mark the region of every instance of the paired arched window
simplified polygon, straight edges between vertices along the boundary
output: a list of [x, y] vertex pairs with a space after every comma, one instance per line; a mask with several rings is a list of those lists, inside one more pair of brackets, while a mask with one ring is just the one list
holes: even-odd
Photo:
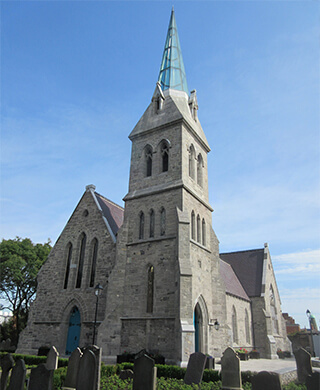
[[139, 239], [144, 239], [144, 213], [141, 211], [139, 215]]
[[148, 313], [152, 313], [153, 312], [154, 288], [154, 268], [152, 265], [148, 268], [147, 281], [147, 311]]
[[92, 247], [92, 261], [91, 266], [90, 281], [89, 286], [92, 287], [94, 286], [95, 275], [96, 271], [97, 256], [98, 250], [98, 241], [96, 238], [93, 240]]
[[199, 154], [197, 160], [197, 182], [202, 188], [203, 184], [203, 159], [201, 154]]
[[238, 336], [237, 319], [237, 315], [235, 307], [233, 305], [232, 310], [232, 323], [233, 341], [234, 343], [238, 343]]
[[154, 237], [155, 223], [155, 214], [153, 209], [151, 209], [149, 214], [150, 218], [150, 222], [149, 233], [150, 238], [153, 238]]
[[67, 260], [65, 276], [64, 285], [64, 289], [67, 289], [69, 276], [70, 270], [71, 261], [72, 255], [72, 244], [69, 242], [67, 246]]
[[189, 176], [193, 179], [195, 179], [195, 156], [196, 156], [194, 147], [192, 144], [189, 149]]
[[80, 252], [79, 256], [79, 260], [77, 276], [76, 284], [76, 288], [80, 288], [81, 286], [83, 269], [84, 261], [85, 250], [86, 244], [86, 236], [84, 232], [81, 237]]
[[206, 246], [206, 226], [205, 221], [206, 220], [202, 219], [202, 245], [205, 246]]
[[163, 236], [165, 235], [166, 231], [166, 212], [164, 208], [162, 206], [160, 213], [160, 235]]
[[152, 175], [152, 162], [153, 154], [151, 146], [148, 145], [145, 149], [145, 155], [146, 171], [146, 175], [147, 177]]
[[168, 142], [163, 141], [161, 146], [161, 150], [162, 166], [162, 172], [166, 172], [168, 171], [169, 163], [169, 147], [167, 143]]
[[194, 241], [195, 239], [195, 215], [194, 211], [192, 211], [191, 216], [191, 237]]
[[245, 311], [245, 331], [246, 339], [246, 343], [250, 344], [250, 332], [249, 321], [249, 317], [247, 309]]

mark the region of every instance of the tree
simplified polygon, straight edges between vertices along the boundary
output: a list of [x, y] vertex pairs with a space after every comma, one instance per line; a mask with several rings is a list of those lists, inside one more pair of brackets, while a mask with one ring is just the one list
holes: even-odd
[[20, 331], [25, 327], [31, 302], [34, 300], [36, 291], [37, 283], [36, 278], [39, 271], [49, 254], [51, 249], [50, 239], [44, 244], [33, 244], [29, 238], [23, 239], [17, 236], [16, 239], [2, 240], [0, 244], [0, 265], [1, 269], [0, 276], [0, 298], [4, 300], [9, 304], [5, 307], [12, 311], [13, 317], [10, 323], [12, 328], [10, 332], [13, 343], [17, 344]]

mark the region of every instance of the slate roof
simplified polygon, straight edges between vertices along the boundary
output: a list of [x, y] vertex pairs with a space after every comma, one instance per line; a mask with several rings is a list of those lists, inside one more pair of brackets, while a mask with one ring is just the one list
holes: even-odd
[[231, 265], [237, 277], [240, 281], [244, 289], [249, 297], [261, 296], [262, 276], [263, 270], [264, 252], [264, 248], [260, 249], [226, 253], [220, 254], [220, 258], [226, 262]]
[[228, 293], [234, 296], [241, 298], [245, 300], [250, 301], [250, 300], [239, 280], [235, 274], [230, 264], [229, 264], [222, 260], [220, 260], [220, 274], [225, 283], [226, 291], [226, 293]]
[[120, 206], [109, 200], [96, 192], [94, 193], [97, 199], [102, 210], [104, 216], [107, 220], [114, 235], [117, 233], [123, 222], [124, 214], [124, 209]]

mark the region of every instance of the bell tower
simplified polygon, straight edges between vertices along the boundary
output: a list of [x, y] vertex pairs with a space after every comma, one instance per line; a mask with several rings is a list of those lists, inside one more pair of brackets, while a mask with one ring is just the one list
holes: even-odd
[[[207, 353], [212, 351], [213, 340], [223, 336], [215, 334], [210, 324], [211, 320], [225, 314], [225, 296], [219, 274], [219, 252], [218, 241], [211, 226], [211, 214], [213, 210], [209, 203], [208, 188], [207, 155], [210, 149], [198, 117], [198, 103], [195, 89], [189, 95], [174, 11], [172, 10], [159, 74], [151, 102], [129, 136], [132, 143], [129, 188], [125, 200], [124, 222], [118, 233], [117, 242], [117, 261], [113, 273], [120, 276], [113, 279], [122, 300], [106, 311], [117, 312], [120, 319], [120, 329], [115, 330], [114, 340], [118, 340], [120, 347], [116, 354], [125, 351], [134, 353], [144, 348], [149, 352], [163, 355], [168, 363], [186, 365], [190, 354], [197, 350]], [[202, 319], [195, 324], [194, 318]]]

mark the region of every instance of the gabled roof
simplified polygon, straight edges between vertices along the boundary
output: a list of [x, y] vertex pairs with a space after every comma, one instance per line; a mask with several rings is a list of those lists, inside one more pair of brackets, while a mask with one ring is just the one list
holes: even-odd
[[220, 254], [220, 258], [226, 262], [231, 265], [237, 277], [241, 283], [244, 289], [249, 297], [261, 296], [262, 276], [263, 272], [264, 250], [262, 247], [262, 249], [250, 250]]
[[225, 284], [226, 289], [226, 293], [230, 294], [237, 297], [245, 300], [250, 301], [250, 300], [239, 280], [235, 274], [232, 268], [229, 264], [222, 260], [220, 260], [220, 274]]
[[123, 222], [124, 214], [124, 209], [120, 206], [118, 205], [106, 198], [96, 192], [94, 192], [94, 193], [99, 204], [102, 210], [103, 215], [106, 219], [114, 235], [115, 236], [121, 226]]

